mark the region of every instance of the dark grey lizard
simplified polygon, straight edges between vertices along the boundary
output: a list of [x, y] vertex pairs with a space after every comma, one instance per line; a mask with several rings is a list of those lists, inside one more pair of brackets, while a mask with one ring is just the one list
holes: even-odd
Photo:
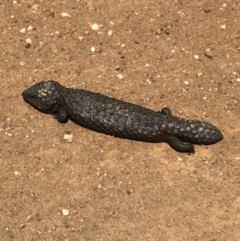
[[118, 137], [141, 141], [152, 142], [167, 142], [175, 151], [194, 153], [194, 146], [191, 144], [205, 144], [205, 145], [217, 143], [223, 139], [221, 131], [211, 124], [206, 122], [197, 121], [174, 117], [169, 108], [164, 108], [158, 112], [136, 105], [128, 103], [96, 93], [84, 90], [67, 88], [54, 81], [42, 81], [25, 90], [22, 94], [24, 100], [35, 108], [44, 113], [53, 114], [56, 119], [62, 123], [66, 122], [70, 119], [81, 126], [103, 133]]

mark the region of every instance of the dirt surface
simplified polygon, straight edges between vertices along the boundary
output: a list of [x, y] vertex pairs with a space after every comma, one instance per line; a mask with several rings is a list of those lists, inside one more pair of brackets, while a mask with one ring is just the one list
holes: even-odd
[[[0, 156], [0, 240], [49, 241], [101, 240], [124, 241], [128, 240], [225, 241], [240, 241], [240, 97], [240, 3], [236, 0], [215, 1], [211, 0], [133, 1], [72, 1], [68, 0], [58, 1], [12, 1], [2, 0], [0, 4], [0, 55], [1, 98], [0, 133], [1, 137]], [[53, 79], [68, 87], [77, 87], [97, 92], [160, 111], [164, 106], [169, 106], [175, 116], [211, 122], [224, 132], [224, 140], [212, 146], [195, 146], [196, 153], [192, 155], [178, 153], [164, 143], [154, 144], [125, 140], [97, 133], [80, 127], [71, 122], [60, 124], [50, 115], [40, 113], [22, 100], [21, 94], [24, 89], [43, 79]], [[69, 143], [62, 138], [68, 130], [73, 136], [73, 142]], [[98, 24], [99, 30], [91, 30], [94, 23]], [[124, 79], [117, 78], [116, 74], [122, 74]]]

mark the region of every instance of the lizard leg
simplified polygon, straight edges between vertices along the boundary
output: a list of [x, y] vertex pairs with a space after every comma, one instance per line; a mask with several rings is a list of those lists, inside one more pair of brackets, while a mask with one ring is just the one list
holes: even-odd
[[68, 113], [65, 107], [61, 106], [60, 106], [58, 110], [54, 115], [54, 119], [55, 118], [61, 123], [66, 123], [68, 121], [69, 117]]
[[174, 136], [169, 136], [171, 135], [167, 136], [166, 135], [165, 142], [166, 142], [175, 150], [179, 152], [188, 152], [190, 155], [190, 153], [194, 153], [195, 152], [194, 147], [192, 144], [188, 143], [183, 143], [181, 140]]

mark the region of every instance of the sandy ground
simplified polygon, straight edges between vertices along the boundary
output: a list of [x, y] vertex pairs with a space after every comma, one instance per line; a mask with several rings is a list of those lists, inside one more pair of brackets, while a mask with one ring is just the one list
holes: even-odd
[[[216, 1], [212, 0], [130, 1], [87, 1], [75, 0], [49, 1], [43, 0], [15, 1], [1, 0], [0, 5], [0, 85], [1, 91], [0, 114], [0, 240], [89, 241], [164, 240], [185, 241], [240, 241], [240, 103], [240, 3], [236, 0]], [[68, 87], [83, 88], [157, 110], [169, 106], [175, 116], [211, 122], [224, 132], [224, 140], [212, 146], [195, 146], [196, 153], [192, 155], [178, 153], [164, 143], [154, 144], [130, 141], [100, 134], [80, 127], [71, 122], [60, 124], [50, 115], [42, 114], [23, 101], [21, 95], [22, 91], [37, 81], [53, 79]], [[62, 136], [68, 131], [73, 134], [73, 143], [67, 143]], [[100, 30], [91, 30], [94, 23], [98, 24]], [[116, 74], [123, 74], [123, 79], [116, 78]]]

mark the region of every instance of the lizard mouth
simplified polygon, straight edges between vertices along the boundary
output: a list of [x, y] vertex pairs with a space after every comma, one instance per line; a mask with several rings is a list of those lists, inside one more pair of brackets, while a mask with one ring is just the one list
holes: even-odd
[[36, 109], [42, 112], [46, 112], [45, 113], [48, 111], [40, 104], [41, 100], [35, 95], [30, 93], [29, 92], [28, 88], [27, 90], [23, 91], [22, 96], [25, 102], [26, 102]]
[[35, 96], [30, 94], [28, 90], [26, 90], [22, 92], [22, 96], [24, 100], [24, 101], [35, 107], [36, 107], [36, 103], [35, 105], [36, 100]]
[[49, 114], [53, 114], [57, 111], [58, 107], [58, 105], [54, 103], [51, 103], [51, 101], [47, 101], [49, 100], [45, 97], [37, 95], [30, 90], [32, 89], [28, 89], [22, 92], [22, 96], [25, 102], [26, 102], [32, 106], [34, 108], [43, 113]]
[[30, 89], [26, 89], [26, 90], [22, 92], [22, 96], [24, 100], [25, 101], [29, 103], [30, 104], [34, 103], [34, 101], [36, 98], [35, 97], [36, 95], [35, 94], [31, 94], [29, 90]]

